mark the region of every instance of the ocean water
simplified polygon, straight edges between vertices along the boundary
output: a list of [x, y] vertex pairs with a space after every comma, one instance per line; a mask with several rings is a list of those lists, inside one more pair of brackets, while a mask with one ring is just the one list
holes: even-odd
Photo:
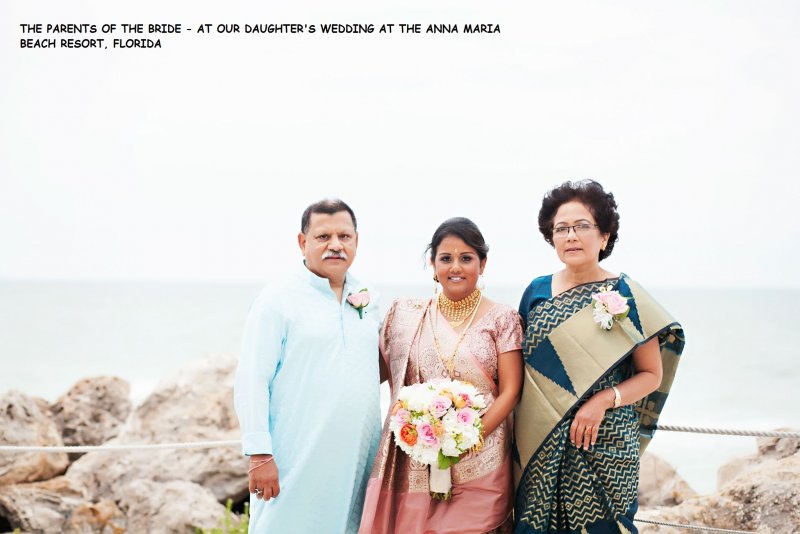
[[[250, 304], [260, 288], [253, 284], [199, 284], [0, 281], [0, 392], [15, 389], [53, 401], [80, 378], [101, 375], [117, 375], [131, 382], [133, 399], [140, 402], [159, 381], [191, 361], [213, 353], [238, 353], [241, 329]], [[800, 291], [745, 289], [647, 289], [684, 325], [688, 343], [661, 421], [665, 424], [755, 429], [800, 428], [795, 400], [800, 381], [797, 344], [793, 336], [800, 317]], [[660, 431], [649, 449], [673, 464], [695, 490], [705, 493], [715, 490], [717, 469], [731, 458], [755, 452], [755, 438], [711, 436]], [[411, 286], [379, 286], [384, 309], [397, 296], [427, 296], [431, 289]], [[516, 306], [523, 288], [492, 288], [485, 293], [494, 300]]]

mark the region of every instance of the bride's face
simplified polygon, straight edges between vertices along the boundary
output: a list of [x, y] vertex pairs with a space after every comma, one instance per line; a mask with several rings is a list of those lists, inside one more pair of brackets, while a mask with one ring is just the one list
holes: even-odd
[[445, 294], [450, 300], [461, 300], [474, 291], [485, 266], [486, 259], [481, 260], [476, 250], [468, 245], [460, 238], [456, 236], [447, 236], [441, 241], [435, 253], [433, 266], [435, 274], [442, 286]]

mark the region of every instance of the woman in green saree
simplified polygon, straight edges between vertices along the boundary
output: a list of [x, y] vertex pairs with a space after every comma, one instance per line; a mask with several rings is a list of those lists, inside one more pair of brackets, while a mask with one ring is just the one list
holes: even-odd
[[618, 236], [619, 217], [614, 196], [592, 180], [567, 182], [549, 192], [544, 198], [538, 221], [545, 240], [552, 245], [565, 268], [555, 273], [534, 279], [521, 298], [520, 311], [526, 328], [522, 351], [526, 364], [522, 397], [515, 414], [514, 462], [516, 534], [565, 532], [576, 533], [637, 532], [632, 520], [636, 512], [640, 454], [653, 434], [657, 420], [666, 399], [684, 343], [682, 327], [637, 284], [626, 275], [612, 273], [601, 267], [599, 262], [610, 255]]

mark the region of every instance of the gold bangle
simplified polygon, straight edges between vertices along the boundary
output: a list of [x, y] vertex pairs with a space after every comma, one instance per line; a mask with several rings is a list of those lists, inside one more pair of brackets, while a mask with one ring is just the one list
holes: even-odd
[[474, 454], [480, 451], [483, 447], [485, 442], [484, 441], [484, 437], [483, 430], [482, 427], [479, 433], [479, 439], [477, 443], [469, 449], [470, 453]]

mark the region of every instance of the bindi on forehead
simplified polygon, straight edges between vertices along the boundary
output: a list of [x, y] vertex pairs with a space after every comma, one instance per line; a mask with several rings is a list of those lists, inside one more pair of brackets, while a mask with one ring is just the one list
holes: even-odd
[[460, 238], [456, 236], [448, 235], [442, 239], [436, 248], [436, 258], [445, 255], [454, 255], [458, 256], [471, 255], [477, 255], [477, 251], [466, 243]]
[[477, 255], [477, 253], [473, 251], [467, 250], [463, 250], [455, 249], [452, 251], [441, 251], [437, 254], [440, 256], [446, 255], [450, 256], [467, 255]]

